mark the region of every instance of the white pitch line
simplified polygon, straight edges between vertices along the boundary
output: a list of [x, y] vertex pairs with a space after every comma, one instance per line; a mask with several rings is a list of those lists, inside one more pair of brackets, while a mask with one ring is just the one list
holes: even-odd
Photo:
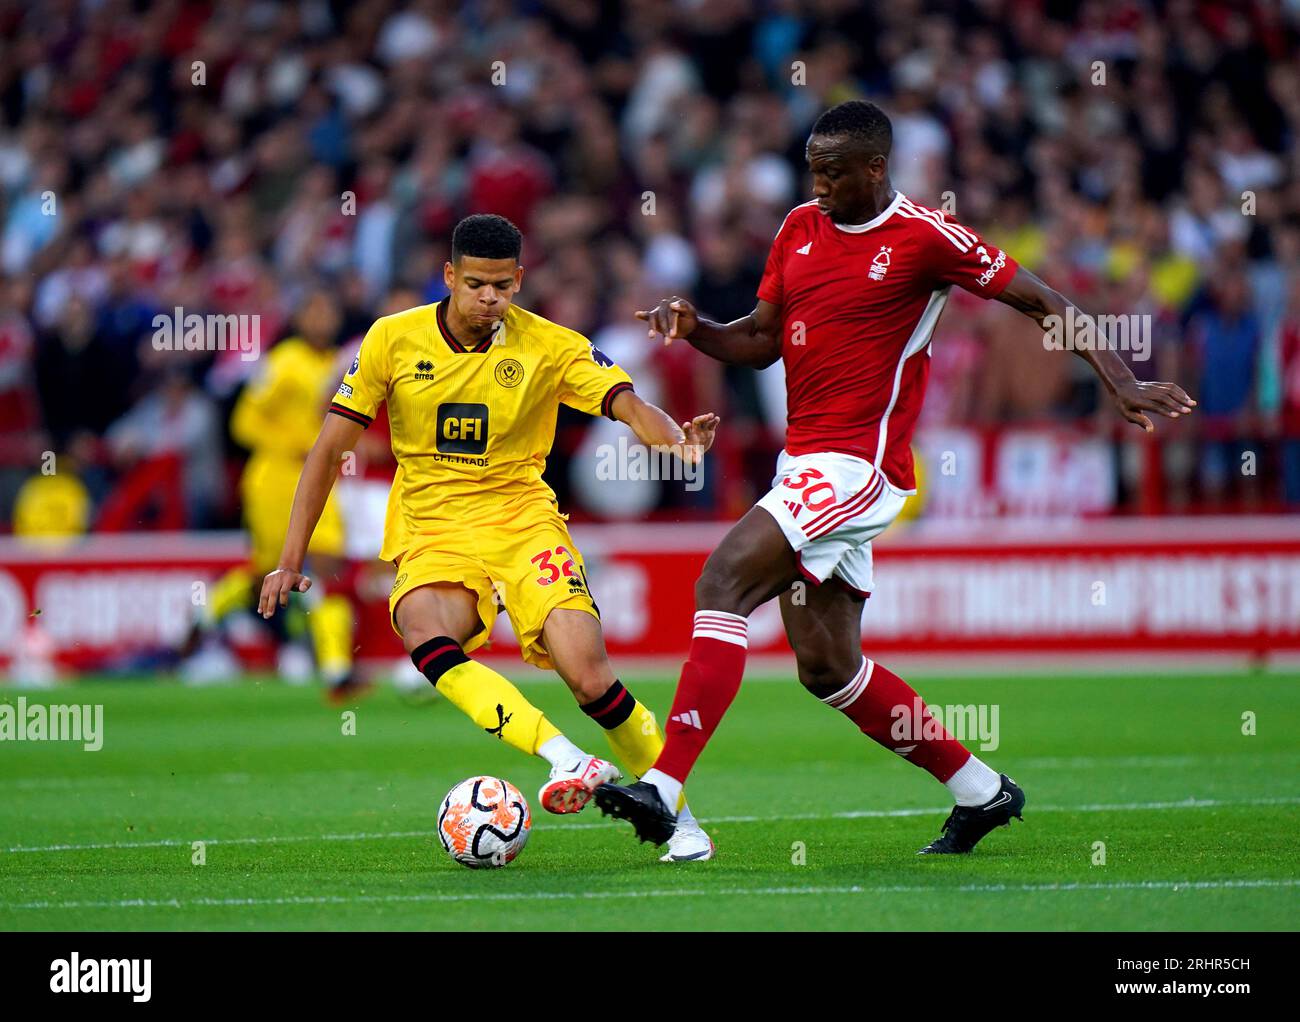
[[[1020, 771], [1061, 769], [1082, 770], [1100, 767], [1137, 769], [1181, 769], [1200, 764], [1257, 762], [1261, 760], [1296, 759], [1297, 753], [1280, 751], [1258, 753], [1191, 756], [1142, 755], [1119, 757], [1076, 756], [1072, 757], [1029, 757], [1015, 760], [1013, 769]], [[423, 779], [407, 775], [395, 777], [391, 772], [378, 768], [309, 770], [288, 774], [258, 775], [241, 772], [222, 773], [201, 777], [204, 784], [248, 785], [271, 781], [278, 783], [306, 783], [320, 778], [370, 780], [377, 777], [390, 782], [394, 780], [419, 784]], [[152, 776], [89, 776], [26, 777], [7, 782], [5, 786], [22, 791], [66, 790], [96, 787], [131, 787], [156, 781]], [[181, 780], [198, 781], [199, 777], [188, 775]]]
[[303, 896], [264, 898], [127, 899], [115, 901], [88, 901], [0, 903], [0, 910], [72, 910], [95, 909], [236, 907], [334, 905], [381, 903], [444, 903], [500, 901], [572, 901], [688, 897], [783, 896], [932, 893], [939, 889], [946, 893], [1043, 893], [1085, 891], [1149, 890], [1160, 891], [1284, 888], [1300, 886], [1300, 878], [1201, 881], [1148, 881], [1046, 884], [969, 884], [952, 887], [909, 885], [741, 888], [601, 891], [509, 892], [442, 894], [323, 896]]
[[[1279, 805], [1300, 805], [1300, 797], [1241, 800], [1188, 799], [1178, 801], [1070, 806], [1029, 804], [1028, 812], [1090, 812], [1189, 809], [1244, 806]], [[941, 814], [950, 808], [946, 806], [938, 809], [920, 808], [846, 811], [828, 814], [820, 813], [755, 816], [711, 817], [701, 821], [706, 824], [719, 824], [836, 819], [894, 818]], [[580, 830], [616, 826], [616, 823], [572, 823], [564, 829]]]
[[271, 844], [317, 841], [352, 841], [430, 837], [433, 830], [370, 833], [294, 835], [229, 838], [160, 839], [154, 841], [51, 845], [47, 846], [17, 846], [8, 848], [6, 852], [18, 854], [25, 853], [172, 847], [188, 847], [198, 840], [207, 845], [248, 845]]
[[[323, 841], [356, 841], [431, 837], [433, 832], [431, 830], [222, 838], [162, 839], [153, 841], [47, 845], [43, 846], [12, 846], [5, 850], [12, 854], [191, 846], [196, 840], [208, 845], [252, 845]], [[1188, 799], [1177, 801], [1070, 806], [1030, 804], [1029, 812], [1071, 812], [1154, 811], [1230, 807], [1300, 805], [1300, 796], [1243, 800]], [[843, 819], [900, 818], [944, 814], [948, 806], [934, 808], [909, 808], [885, 810], [865, 810], [825, 813], [758, 815], [711, 817], [703, 821], [708, 825]], [[552, 832], [614, 828], [620, 825], [617, 821], [560, 824]]]

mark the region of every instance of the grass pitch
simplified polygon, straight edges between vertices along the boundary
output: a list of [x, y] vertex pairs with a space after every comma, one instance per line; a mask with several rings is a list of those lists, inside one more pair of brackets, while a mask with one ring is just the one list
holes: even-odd
[[[719, 845], [715, 862], [669, 866], [592, 806], [577, 817], [549, 817], [534, 802], [545, 768], [478, 732], [446, 701], [412, 705], [388, 690], [357, 703], [354, 736], [315, 690], [252, 682], [195, 690], [159, 681], [88, 683], [26, 697], [28, 701], [104, 703], [104, 747], [99, 753], [56, 742], [0, 742], [0, 929], [61, 929], [1292, 929], [1300, 915], [1300, 675], [918, 678], [918, 688], [932, 704], [997, 704], [1001, 745], [982, 757], [1017, 779], [1029, 795], [1024, 822], [994, 832], [968, 857], [917, 858], [915, 851], [937, 835], [951, 801], [934, 780], [881, 749], [790, 681], [749, 680], [690, 784], [691, 803]], [[476, 773], [497, 773], [518, 784], [534, 805], [534, 832], [521, 858], [504, 870], [474, 872], [450, 862], [431, 833], [437, 804], [453, 783]], [[593, 752], [607, 749], [599, 730], [581, 715], [558, 680], [530, 684], [526, 692], [573, 738]], [[672, 694], [670, 680], [634, 680], [632, 689], [663, 717]], [[1254, 713], [1256, 735], [1242, 734], [1245, 712]]]

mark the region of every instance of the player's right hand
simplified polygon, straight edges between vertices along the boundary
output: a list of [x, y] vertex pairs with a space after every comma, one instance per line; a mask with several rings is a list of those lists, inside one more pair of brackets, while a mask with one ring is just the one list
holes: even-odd
[[1156, 381], [1146, 382], [1133, 379], [1122, 382], [1115, 388], [1113, 398], [1121, 414], [1128, 421], [1143, 428], [1147, 432], [1153, 432], [1155, 427], [1150, 418], [1143, 412], [1152, 412], [1173, 419], [1191, 413], [1197, 402], [1188, 396], [1184, 390], [1176, 384]]
[[648, 335], [652, 340], [657, 334], [663, 337], [665, 345], [671, 344], [674, 339], [688, 337], [699, 323], [697, 311], [691, 302], [676, 296], [662, 300], [654, 308], [647, 311], [636, 311], [635, 316], [649, 324]]
[[303, 574], [286, 568], [278, 568], [265, 576], [259, 598], [258, 611], [264, 619], [268, 619], [274, 614], [276, 607], [287, 607], [290, 592], [306, 593], [312, 584], [310, 579]]

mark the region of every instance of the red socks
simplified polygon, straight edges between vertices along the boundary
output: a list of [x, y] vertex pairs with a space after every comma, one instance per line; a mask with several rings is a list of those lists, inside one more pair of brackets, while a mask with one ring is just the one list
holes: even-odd
[[720, 611], [699, 611], [695, 614], [693, 635], [687, 660], [684, 664], [665, 731], [665, 745], [654, 768], [683, 783], [738, 692], [743, 674], [747, 649], [747, 618]]
[[[722, 611], [698, 611], [688, 658], [684, 664], [665, 731], [666, 741], [653, 769], [683, 784], [740, 689], [747, 651], [747, 619]], [[892, 671], [864, 658], [858, 674], [841, 690], [821, 701], [846, 714], [864, 734], [946, 783], [972, 756], [933, 716], [918, 694]]]
[[903, 680], [883, 666], [864, 658], [861, 669], [845, 687], [822, 701], [845, 714], [870, 738], [930, 773], [939, 781], [946, 782], [971, 758], [971, 754], [938, 722], [916, 692]]

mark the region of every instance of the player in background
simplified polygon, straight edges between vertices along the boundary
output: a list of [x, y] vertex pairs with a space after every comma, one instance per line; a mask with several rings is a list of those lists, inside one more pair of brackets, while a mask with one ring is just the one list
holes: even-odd
[[[939, 836], [922, 853], [968, 853], [991, 829], [1019, 817], [1026, 798], [1020, 787], [976, 758], [938, 724], [907, 682], [861, 653], [861, 615], [872, 586], [871, 540], [892, 522], [915, 489], [910, 441], [925, 389], [931, 336], [952, 285], [1004, 302], [1042, 324], [1048, 316], [1066, 324], [1067, 299], [947, 214], [920, 206], [892, 188], [887, 170], [893, 132], [886, 116], [871, 103], [851, 101], [825, 111], [815, 124], [805, 149], [816, 198], [790, 211], [774, 239], [753, 313], [726, 325], [701, 319], [690, 302], [674, 297], [637, 316], [648, 321], [650, 337], [684, 338], [698, 350], [725, 363], [763, 367], [784, 359], [788, 394], [787, 439], [770, 492], [722, 539], [697, 580], [694, 633], [672, 707], [664, 751], [638, 784], [605, 785], [595, 794], [602, 811], [631, 821], [640, 839], [662, 843], [671, 832], [677, 794], [739, 689], [746, 657], [747, 618], [759, 605], [777, 597], [802, 683], [814, 696], [845, 715], [865, 734], [946, 784], [956, 803]], [[1150, 432], [1149, 412], [1177, 419], [1196, 404], [1174, 383], [1139, 382], [1114, 350], [1077, 350], [1097, 373], [1124, 418]], [[794, 599], [798, 583], [807, 585], [806, 602]]]
[[[251, 545], [250, 562], [230, 570], [213, 585], [209, 601], [202, 609], [183, 651], [191, 654], [206, 636], [212, 635], [232, 612], [256, 606], [259, 580], [276, 566], [299, 474], [315, 439], [315, 423], [328, 406], [337, 384], [338, 333], [342, 319], [336, 300], [327, 290], [314, 290], [305, 296], [295, 316], [296, 333], [273, 346], [263, 357], [258, 373], [241, 392], [230, 419], [231, 436], [251, 453], [240, 479], [241, 502]], [[354, 612], [349, 591], [343, 519], [336, 499], [327, 501], [307, 550], [321, 585], [310, 600], [305, 618], [317, 669], [332, 702], [347, 700], [362, 688], [353, 675]], [[288, 637], [282, 621], [275, 632], [281, 641]]]
[[[396, 464], [380, 558], [395, 563], [398, 573], [390, 598], [391, 619], [415, 665], [443, 695], [490, 735], [551, 763], [550, 777], [538, 795], [543, 808], [553, 813], [579, 812], [598, 785], [621, 776], [613, 764], [588, 754], [565, 737], [507, 678], [467, 655], [485, 642], [501, 609], [510, 617], [525, 661], [560, 674], [586, 714], [602, 726], [615, 753], [638, 776], [655, 762], [664, 740], [652, 714], [613, 675], [581, 557], [542, 475], [560, 404], [625, 422], [643, 444], [665, 447], [695, 465], [711, 445], [718, 420], [709, 413], [678, 426], [666, 413], [636, 396], [630, 379], [583, 336], [511, 304], [522, 283], [521, 235], [506, 218], [477, 214], [457, 224], [444, 274], [448, 299], [379, 319], [370, 329], [340, 387], [302, 472], [277, 568], [264, 580], [259, 609], [268, 618], [292, 593], [311, 589], [302, 563], [342, 460], [386, 400]], [[679, 795], [667, 860], [700, 860], [712, 857], [712, 844]]]

